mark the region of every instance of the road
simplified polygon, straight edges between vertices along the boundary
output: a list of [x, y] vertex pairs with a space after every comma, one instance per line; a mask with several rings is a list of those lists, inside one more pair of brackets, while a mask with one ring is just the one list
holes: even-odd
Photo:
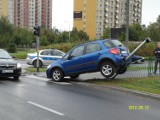
[[87, 86], [82, 85], [77, 82], [65, 82], [55, 83], [46, 78], [39, 77], [32, 75], [25, 76], [21, 76], [19, 81], [14, 81], [11, 79], [6, 79], [4, 78], [0, 79], [0, 119], [3, 120], [160, 120], [160, 101], [134, 96], [129, 94], [112, 90], [95, 88]]

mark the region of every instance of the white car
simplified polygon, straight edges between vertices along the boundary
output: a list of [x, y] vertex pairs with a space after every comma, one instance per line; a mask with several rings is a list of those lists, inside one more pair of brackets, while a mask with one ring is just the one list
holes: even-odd
[[[63, 58], [62, 57], [65, 53], [59, 50], [55, 49], [43, 49], [45, 50], [40, 50], [39, 53], [39, 67], [46, 66], [50, 64], [56, 60], [59, 59]], [[26, 60], [27, 64], [32, 65], [35, 67], [37, 67], [37, 52], [33, 53], [28, 53], [27, 56]]]

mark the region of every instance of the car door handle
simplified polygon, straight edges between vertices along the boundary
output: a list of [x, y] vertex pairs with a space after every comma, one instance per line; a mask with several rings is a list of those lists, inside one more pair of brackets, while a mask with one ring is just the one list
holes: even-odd
[[102, 53], [98, 53], [98, 55], [102, 55]]

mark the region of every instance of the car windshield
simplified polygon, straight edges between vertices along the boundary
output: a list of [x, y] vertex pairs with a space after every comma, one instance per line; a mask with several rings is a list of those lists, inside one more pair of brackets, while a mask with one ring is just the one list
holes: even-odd
[[12, 58], [7, 51], [3, 50], [0, 50], [0, 59], [11, 59]]

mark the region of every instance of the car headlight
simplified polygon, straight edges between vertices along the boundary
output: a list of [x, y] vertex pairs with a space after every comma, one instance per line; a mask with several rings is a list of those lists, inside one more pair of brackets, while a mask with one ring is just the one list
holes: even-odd
[[19, 63], [17, 63], [17, 68], [21, 68], [21, 64]]
[[50, 68], [51, 64], [49, 65], [48, 65], [47, 69]]

